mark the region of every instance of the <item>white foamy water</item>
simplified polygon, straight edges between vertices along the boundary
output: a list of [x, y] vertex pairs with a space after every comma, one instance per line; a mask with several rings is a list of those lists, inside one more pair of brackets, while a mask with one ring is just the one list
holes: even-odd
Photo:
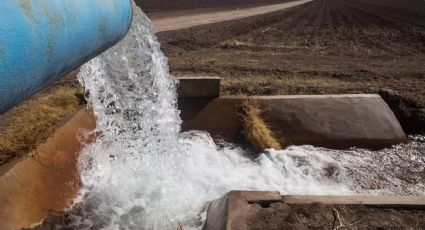
[[100, 135], [95, 143], [87, 145], [82, 152], [79, 160], [82, 188], [76, 202], [82, 211], [73, 224], [74, 229], [175, 229], [181, 224], [187, 229], [201, 227], [203, 218], [201, 214], [207, 202], [217, 198], [234, 189], [253, 190], [275, 190], [285, 194], [316, 194], [320, 195], [377, 194], [424, 195], [425, 144], [420, 138], [412, 143], [376, 152], [361, 150], [337, 151], [307, 146], [289, 148], [281, 151], [267, 150], [254, 160], [246, 157], [244, 149], [231, 144], [216, 145], [207, 133], [199, 132], [180, 133], [180, 119], [176, 104], [177, 99], [175, 90], [176, 84], [170, 77], [166, 59], [160, 49], [149, 20], [135, 5], [132, 27], [126, 38], [117, 45], [83, 66], [79, 75], [80, 82], [86, 87], [89, 105], [93, 107], [97, 120], [96, 134]]

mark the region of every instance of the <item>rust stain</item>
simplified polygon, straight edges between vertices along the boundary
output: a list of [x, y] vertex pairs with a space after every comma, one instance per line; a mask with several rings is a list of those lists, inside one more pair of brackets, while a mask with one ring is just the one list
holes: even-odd
[[33, 21], [35, 19], [33, 10], [32, 5], [30, 0], [18, 0], [18, 5], [22, 10], [24, 14], [29, 20]]
[[103, 16], [99, 21], [97, 24], [97, 30], [98, 32], [101, 36], [103, 38], [107, 37], [107, 21], [105, 16]]
[[65, 24], [63, 16], [57, 13], [53, 10], [51, 10], [47, 3], [45, 1], [41, 1], [41, 8], [43, 12], [46, 16], [48, 20], [49, 33], [49, 37], [47, 38], [46, 59], [49, 63], [51, 60], [55, 49], [57, 36], [61, 28], [63, 28]]
[[64, 26], [64, 19], [62, 15], [53, 10], [51, 10], [49, 6], [45, 1], [41, 1], [41, 6], [43, 13], [47, 16], [49, 24], [49, 26], [55, 30], [59, 29], [59, 28]]

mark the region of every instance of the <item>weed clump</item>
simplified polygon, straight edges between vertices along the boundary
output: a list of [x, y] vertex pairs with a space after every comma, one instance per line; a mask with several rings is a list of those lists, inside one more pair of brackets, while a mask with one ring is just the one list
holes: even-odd
[[275, 136], [261, 117], [261, 111], [258, 107], [254, 102], [248, 100], [242, 104], [242, 110], [241, 115], [243, 123], [243, 133], [252, 146], [258, 151], [262, 151], [265, 149], [272, 148], [277, 150], [282, 149], [280, 144], [275, 137]]
[[0, 165], [15, 157], [19, 157], [32, 151], [40, 144], [52, 135], [55, 129], [55, 124], [65, 115], [75, 110], [79, 103], [78, 99], [76, 96], [76, 88], [68, 87], [61, 87], [50, 93], [48, 95], [36, 97], [27, 101], [10, 111], [11, 121], [5, 129], [0, 132]]

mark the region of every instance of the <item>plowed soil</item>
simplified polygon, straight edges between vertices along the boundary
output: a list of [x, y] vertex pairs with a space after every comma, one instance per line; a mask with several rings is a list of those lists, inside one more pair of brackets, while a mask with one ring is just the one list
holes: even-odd
[[421, 0], [317, 0], [286, 10], [239, 20], [211, 24], [183, 30], [159, 33], [159, 37], [164, 51], [169, 58], [171, 70], [174, 75], [211, 75], [223, 77], [222, 94], [319, 94], [342, 93], [381, 93], [393, 109], [407, 131], [412, 133], [425, 131], [425, 1]]

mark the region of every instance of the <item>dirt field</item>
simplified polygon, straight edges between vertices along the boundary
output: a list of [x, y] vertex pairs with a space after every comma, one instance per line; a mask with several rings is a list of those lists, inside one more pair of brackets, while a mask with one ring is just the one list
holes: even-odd
[[332, 0], [316, 0], [309, 3], [283, 11], [234, 21], [224, 22], [171, 32], [164, 32], [159, 34], [163, 50], [169, 58], [171, 70], [174, 75], [211, 75], [223, 77], [222, 94], [260, 94], [264, 95], [275, 94], [318, 94], [341, 93], [381, 93], [395, 112], [406, 131], [410, 133], [425, 132], [425, 0], [348, 0], [344, 1]]

